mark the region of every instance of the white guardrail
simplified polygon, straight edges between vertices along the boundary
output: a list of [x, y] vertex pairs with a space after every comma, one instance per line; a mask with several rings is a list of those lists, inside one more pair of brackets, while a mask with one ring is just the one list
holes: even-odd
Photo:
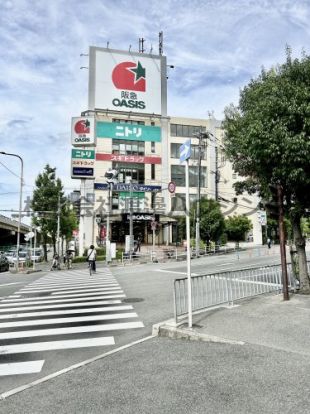
[[[235, 301], [271, 292], [282, 293], [282, 277], [281, 264], [274, 266], [267, 266], [237, 271], [216, 273], [217, 274], [197, 275], [191, 277], [192, 285], [192, 311], [195, 312], [225, 304], [232, 305]], [[174, 279], [174, 308], [175, 322], [177, 323], [180, 317], [187, 315], [188, 311], [187, 278]], [[293, 275], [291, 265], [292, 264], [288, 264], [288, 281], [290, 290], [295, 290], [298, 286], [298, 282]], [[308, 268], [310, 267], [308, 262]]]
[[[186, 248], [179, 248], [171, 247], [167, 246], [160, 249], [156, 249], [155, 251], [149, 250], [145, 252], [136, 252], [131, 254], [127, 253], [122, 253], [122, 264], [124, 265], [134, 263], [165, 262], [171, 260], [179, 261], [186, 260]], [[200, 250], [198, 256], [201, 257], [206, 256], [212, 254], [223, 254], [237, 250], [233, 247], [229, 247], [225, 245], [219, 245], [215, 246], [206, 247]], [[191, 254], [192, 258], [197, 257], [196, 249], [191, 247]]]

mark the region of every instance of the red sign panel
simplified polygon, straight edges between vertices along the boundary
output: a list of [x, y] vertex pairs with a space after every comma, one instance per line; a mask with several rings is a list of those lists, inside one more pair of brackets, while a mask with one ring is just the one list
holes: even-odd
[[143, 156], [131, 155], [109, 154], [97, 153], [96, 156], [96, 160], [110, 161], [121, 162], [149, 164], [161, 164], [161, 157], [151, 156]]

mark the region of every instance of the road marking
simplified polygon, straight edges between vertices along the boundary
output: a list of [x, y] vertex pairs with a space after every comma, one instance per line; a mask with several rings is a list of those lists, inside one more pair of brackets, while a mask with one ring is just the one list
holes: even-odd
[[54, 309], [61, 308], [66, 308], [70, 307], [71, 308], [85, 306], [91, 306], [108, 305], [117, 304], [121, 303], [121, 300], [116, 300], [106, 301], [94, 300], [96, 301], [86, 302], [80, 302], [74, 303], [64, 304], [41, 306], [27, 306], [23, 307], [21, 303], [21, 307], [16, 307], [4, 309], [0, 309], [0, 313], [9, 312], [18, 312], [32, 310]]
[[0, 284], [0, 287], [5, 286], [13, 285], [20, 284], [24, 284], [21, 282], [12, 282], [10, 283]]
[[28, 286], [24, 288], [21, 290], [26, 290], [30, 289], [34, 290], [47, 289], [53, 289], [63, 287], [63, 288], [70, 287], [96, 286], [98, 285], [103, 286], [115, 286], [119, 284], [115, 282], [113, 284], [112, 282], [106, 283], [101, 282], [89, 281], [90, 282], [83, 281], [85, 282], [75, 283], [70, 282], [64, 283], [45, 284], [37, 285], [26, 285]]
[[68, 291], [52, 292], [51, 294], [52, 298], [53, 296], [57, 297], [59, 295], [63, 294], [67, 296], [77, 296], [77, 294], [81, 293], [85, 293], [100, 292], [103, 294], [110, 294], [118, 293], [118, 292], [122, 293], [123, 291], [120, 287], [114, 288], [100, 288], [88, 289], [76, 290]]
[[222, 264], [213, 265], [217, 267], [224, 266], [228, 266], [232, 264], [237, 264], [234, 262], [231, 262]]
[[138, 321], [139, 322], [124, 322], [101, 325], [93, 325], [73, 327], [58, 328], [48, 329], [32, 330], [0, 333], [0, 340], [11, 339], [15, 339], [35, 337], [49, 336], [56, 335], [65, 335], [69, 334], [82, 333], [99, 332], [117, 330], [143, 328], [144, 324]]
[[66, 368], [29, 383], [15, 388], [0, 394], [0, 400], [3, 400], [11, 396], [27, 389], [29, 389], [39, 384], [46, 382], [51, 379], [55, 378], [61, 375], [69, 372], [94, 362], [98, 360], [102, 359], [119, 352], [123, 350], [144, 342], [151, 339], [155, 338], [154, 334], [150, 336], [146, 337], [112, 350], [84, 361], [78, 363]]
[[[116, 294], [110, 295], [106, 292], [107, 293], [101, 292], [95, 292], [93, 293], [89, 293], [70, 295], [65, 295], [55, 296], [55, 300], [48, 300], [52, 298], [51, 297], [51, 296], [32, 297], [19, 299], [5, 299], [1, 302], [8, 303], [9, 301], [12, 305], [13, 302], [14, 304], [20, 301], [21, 302], [27, 302], [31, 303], [32, 301], [35, 303], [44, 303], [59, 302], [70, 301], [70, 298], [80, 298], [81, 301], [81, 297], [87, 297], [90, 299], [94, 296], [98, 296], [105, 295], [101, 297], [104, 299], [111, 299], [123, 297], [127, 296], [124, 294]], [[65, 299], [57, 301], [56, 299], [63, 298]], [[1, 308], [2, 307], [7, 305], [0, 304]]]
[[[187, 275], [187, 272], [172, 271], [168, 270], [160, 269], [156, 269], [154, 270], [158, 272], [169, 273], [181, 275]], [[192, 276], [198, 276], [198, 274], [196, 273], [191, 273]]]
[[73, 283], [76, 284], [97, 283], [105, 283], [109, 284], [112, 283], [116, 283], [118, 282], [114, 279], [107, 279], [109, 280], [103, 279], [96, 279], [92, 278], [91, 281], [89, 277], [87, 278], [76, 279], [68, 280], [62, 280], [64, 279], [56, 280], [47, 280], [41, 279], [40, 282], [32, 283], [29, 284], [25, 287], [30, 286], [40, 288], [41, 286], [45, 286], [49, 285], [53, 286], [58, 284], [59, 285], [69, 285]]
[[74, 314], [93, 313], [99, 313], [112, 311], [129, 310], [134, 308], [130, 305], [122, 305], [120, 306], [101, 307], [93, 308], [88, 308], [72, 310], [45, 311], [39, 312], [30, 312], [18, 313], [12, 314], [0, 315], [0, 319], [11, 319], [31, 317], [51, 316], [60, 315]]
[[0, 346], [0, 355], [4, 355], [22, 353], [35, 352], [55, 350], [80, 348], [100, 346], [115, 345], [114, 337], [103, 337], [99, 338], [72, 340], [57, 341], [45, 342], [32, 343], [13, 345], [8, 345]]
[[32, 320], [12, 322], [4, 322], [0, 323], [0, 329], [9, 328], [13, 328], [27, 326], [50, 325], [57, 324], [76, 323], [88, 321], [95, 321], [119, 319], [123, 319], [137, 317], [137, 314], [134, 312], [129, 312], [127, 313], [121, 313], [105, 315], [86, 316], [78, 317], [60, 318], [46, 319]]
[[45, 360], [38, 360], [36, 361], [31, 361], [15, 363], [6, 363], [0, 364], [0, 376], [17, 375], [35, 373], [37, 373], [41, 371]]
[[[63, 287], [40, 289], [38, 289], [40, 290], [27, 288], [28, 289], [22, 289], [18, 292], [22, 293], [20, 294], [31, 293], [54, 292], [62, 292], [66, 293], [66, 291], [70, 292], [71, 291], [73, 292], [77, 290], [84, 291], [88, 291], [84, 289], [83, 288], [82, 290], [83, 286], [72, 286], [70, 287]], [[106, 285], [104, 284], [97, 284], [93, 286], [85, 285], [85, 288], [89, 288], [88, 287], [92, 290], [99, 289], [110, 290], [108, 289], [113, 290], [120, 289], [120, 287], [118, 284], [114, 284], [110, 287], [106, 287]]]

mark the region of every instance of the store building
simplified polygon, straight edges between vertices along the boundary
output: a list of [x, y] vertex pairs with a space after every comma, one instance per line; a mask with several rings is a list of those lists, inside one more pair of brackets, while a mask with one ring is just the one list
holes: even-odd
[[[156, 226], [156, 243], [163, 244], [174, 243], [178, 241], [176, 217], [185, 214], [185, 167], [179, 163], [180, 147], [187, 139], [191, 138], [191, 158], [189, 164], [190, 201], [196, 200], [199, 186], [201, 197], [213, 197], [219, 201], [225, 215], [247, 214], [253, 224], [253, 231], [250, 237], [257, 244], [262, 242], [261, 227], [257, 219], [257, 198], [252, 196], [236, 197], [232, 186], [237, 177], [222, 152], [223, 131], [220, 122], [211, 117], [207, 119], [200, 119], [169, 117], [167, 113], [167, 93], [166, 58], [161, 55], [151, 55], [91, 47], [89, 69], [89, 108], [78, 118], [72, 118], [72, 178], [81, 179], [80, 234], [80, 252], [91, 244], [101, 244], [105, 239], [109, 230], [109, 240], [123, 243], [130, 230], [130, 220], [133, 226], [133, 238], [139, 237], [143, 243], [152, 244], [154, 221]], [[107, 182], [105, 175], [110, 169], [118, 172], [117, 182], [112, 185]], [[200, 186], [198, 182], [200, 168]]]

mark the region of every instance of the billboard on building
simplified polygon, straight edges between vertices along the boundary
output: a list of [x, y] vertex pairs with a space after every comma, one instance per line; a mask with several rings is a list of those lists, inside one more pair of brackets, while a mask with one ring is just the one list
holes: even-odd
[[71, 123], [71, 142], [73, 146], [96, 146], [95, 133], [95, 121], [94, 117], [73, 117]]
[[98, 109], [153, 114], [166, 115], [167, 100], [166, 75], [166, 57], [159, 55], [153, 55], [131, 52], [127, 52], [105, 48], [90, 47], [89, 58], [89, 109], [93, 110]]
[[94, 178], [95, 158], [95, 151], [88, 149], [71, 149], [71, 178], [79, 178], [77, 179], [86, 178]]

